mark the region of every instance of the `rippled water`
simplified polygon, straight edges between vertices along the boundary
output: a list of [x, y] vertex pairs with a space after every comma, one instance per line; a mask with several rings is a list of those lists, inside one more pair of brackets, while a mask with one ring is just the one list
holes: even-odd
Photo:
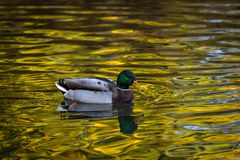
[[[90, 1], [58, 0], [50, 2], [37, 0], [14, 0], [10, 1], [0, 0], [0, 97], [1, 101], [0, 130], [0, 159], [31, 159], [126, 159], [169, 160], [186, 159], [191, 160], [204, 159], [208, 160], [239, 159], [240, 155], [240, 104], [240, 18], [240, 2], [235, 0], [205, 1], [179, 1], [175, 0], [163, 1], [120, 1], [116, 0], [104, 1]], [[124, 121], [134, 122], [133, 134], [125, 133], [120, 130], [122, 118], [116, 116], [115, 112], [103, 113], [104, 117], [86, 118], [71, 113], [58, 113], [56, 109], [63, 97], [53, 84], [58, 78], [75, 77], [103, 76], [115, 80], [118, 73], [125, 69], [129, 69], [136, 73], [139, 82], [146, 91], [142, 93], [136, 92], [135, 104], [128, 117]]]

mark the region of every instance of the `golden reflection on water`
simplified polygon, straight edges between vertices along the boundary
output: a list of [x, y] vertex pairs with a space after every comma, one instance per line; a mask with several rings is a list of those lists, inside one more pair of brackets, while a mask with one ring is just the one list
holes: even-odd
[[[240, 3], [233, 1], [210, 2], [206, 1], [192, 3], [188, 2], [169, 1], [163, 2], [158, 1], [122, 2], [113, 0], [104, 2], [66, 1], [44, 2], [40, 3], [35, 1], [10, 1], [2, 0], [0, 4], [0, 80], [1, 102], [0, 159], [124, 159], [146, 159], [153, 160], [162, 159], [166, 160], [179, 159], [203, 159], [207, 160], [224, 159], [239, 159], [240, 120], [239, 111], [240, 92], [239, 81], [239, 51], [239, 22], [238, 17]], [[106, 116], [96, 117], [83, 117], [91, 113], [85, 113], [78, 115], [67, 113], [59, 113], [55, 110], [62, 100], [62, 96], [55, 87], [54, 83], [58, 78], [75, 77], [89, 77], [102, 76], [116, 80], [118, 73], [124, 69], [128, 69], [134, 72], [144, 92], [134, 90], [135, 102], [131, 115], [126, 118], [135, 124], [130, 133], [121, 128], [122, 119], [115, 115], [113, 111], [99, 114]]]

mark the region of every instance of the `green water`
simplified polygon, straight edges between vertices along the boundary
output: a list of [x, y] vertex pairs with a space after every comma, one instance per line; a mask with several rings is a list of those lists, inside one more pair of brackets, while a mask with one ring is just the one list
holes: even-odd
[[[75, 159], [84, 160], [92, 159], [111, 160], [131, 160], [135, 159], [148, 160], [239, 160], [240, 154], [240, 80], [240, 2], [235, 0], [205, 1], [183, 1], [173, 0], [165, 1], [149, 0], [135, 1], [105, 0], [101, 1], [67, 0], [42, 1], [38, 0], [1, 0], [0, 5], [0, 109], [0, 159]], [[135, 73], [144, 93], [135, 92], [135, 102], [131, 115], [127, 119], [136, 123], [134, 134], [121, 133], [120, 126], [121, 117], [113, 116], [108, 116], [100, 118], [80, 118], [70, 113], [60, 113], [55, 110], [62, 100], [62, 96], [53, 83], [60, 78], [101, 76], [115, 80], [118, 73], [127, 68]]]

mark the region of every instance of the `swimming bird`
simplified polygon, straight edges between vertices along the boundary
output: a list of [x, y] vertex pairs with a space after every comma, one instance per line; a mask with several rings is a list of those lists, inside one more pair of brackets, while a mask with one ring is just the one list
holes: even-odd
[[117, 78], [117, 82], [116, 83], [113, 81], [109, 79], [105, 78], [70, 78], [60, 79], [55, 83], [57, 87], [64, 95], [64, 99], [69, 100], [72, 102], [88, 103], [101, 104], [117, 104], [128, 103], [133, 102], [134, 98], [133, 94], [130, 88], [128, 88], [132, 85], [136, 87], [137, 85], [136, 78], [134, 73], [128, 70], [123, 70], [125, 71], [120, 72]]

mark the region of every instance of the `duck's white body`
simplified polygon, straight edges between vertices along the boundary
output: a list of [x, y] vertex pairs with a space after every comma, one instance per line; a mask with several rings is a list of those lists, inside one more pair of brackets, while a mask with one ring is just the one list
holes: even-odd
[[100, 79], [94, 78], [75, 78], [71, 79], [66, 79], [71, 88], [76, 88], [67, 90], [57, 82], [55, 83], [57, 87], [58, 88], [62, 91], [64, 92], [64, 98], [74, 101], [85, 103], [90, 103], [107, 104], [111, 104], [113, 95], [112, 91], [110, 91], [110, 87], [111, 87], [116, 84], [112, 81], [108, 79], [106, 80], [109, 82], [104, 81]]
[[111, 104], [112, 102], [112, 92], [108, 91], [98, 91], [80, 90], [68, 90], [64, 95], [65, 98], [74, 101], [76, 101], [84, 103], [90, 103], [107, 104]]

